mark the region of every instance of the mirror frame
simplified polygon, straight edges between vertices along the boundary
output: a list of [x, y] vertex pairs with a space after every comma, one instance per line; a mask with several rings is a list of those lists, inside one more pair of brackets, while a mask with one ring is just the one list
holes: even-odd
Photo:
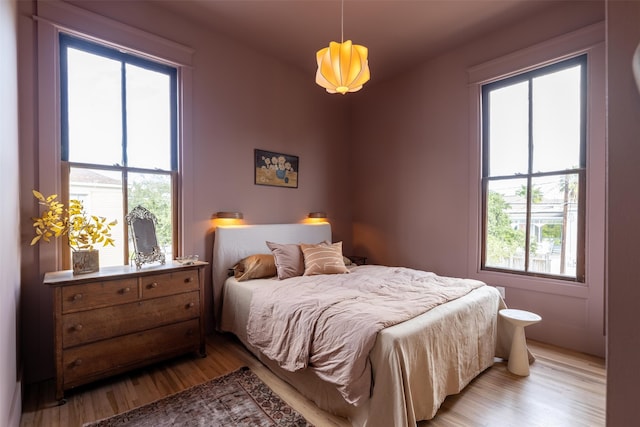
[[[126, 220], [129, 226], [134, 248], [134, 253], [132, 258], [135, 262], [137, 268], [140, 269], [142, 265], [146, 263], [159, 262], [165, 265], [165, 256], [161, 251], [157, 242], [156, 227], [157, 220], [155, 215], [142, 206], [138, 205], [126, 216]], [[144, 234], [140, 233], [140, 227], [137, 227], [139, 232], [136, 232], [136, 223], [147, 224], [151, 226], [146, 228]], [[151, 244], [144, 248], [139, 248], [139, 244], [140, 239]]]

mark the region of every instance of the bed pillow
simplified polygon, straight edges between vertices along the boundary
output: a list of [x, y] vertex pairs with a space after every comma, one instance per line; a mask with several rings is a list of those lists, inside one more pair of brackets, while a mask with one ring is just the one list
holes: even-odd
[[245, 258], [240, 261], [233, 267], [234, 273], [234, 277], [239, 281], [244, 281], [252, 279], [266, 278], [275, 276], [277, 272], [273, 254], [258, 254], [256, 255], [252, 255]]
[[301, 276], [304, 272], [304, 265], [303, 256], [299, 244], [281, 244], [267, 241], [266, 243], [273, 255], [278, 278], [282, 280], [291, 277]]
[[330, 245], [323, 244], [319, 245], [312, 245], [302, 244], [300, 245], [303, 255], [305, 268], [303, 275], [307, 276], [323, 274], [340, 274], [349, 272], [345, 265], [342, 252], [342, 242], [337, 242]]

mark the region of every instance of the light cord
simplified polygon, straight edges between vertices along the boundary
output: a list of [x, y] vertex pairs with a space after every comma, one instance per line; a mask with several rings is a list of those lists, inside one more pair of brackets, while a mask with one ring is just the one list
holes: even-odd
[[344, 0], [342, 0], [341, 7], [341, 43], [345, 42], [344, 41]]

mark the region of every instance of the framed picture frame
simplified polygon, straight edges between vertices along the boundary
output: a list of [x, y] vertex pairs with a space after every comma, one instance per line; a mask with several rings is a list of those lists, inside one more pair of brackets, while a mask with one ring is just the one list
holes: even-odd
[[254, 149], [254, 181], [256, 185], [262, 185], [293, 188], [298, 188], [299, 157], [297, 156], [258, 149]]

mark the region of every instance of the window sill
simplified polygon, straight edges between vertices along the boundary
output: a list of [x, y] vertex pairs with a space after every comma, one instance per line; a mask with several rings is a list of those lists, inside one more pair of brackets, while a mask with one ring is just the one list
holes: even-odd
[[567, 296], [587, 299], [589, 295], [589, 282], [582, 283], [550, 278], [529, 276], [508, 273], [504, 272], [480, 270], [470, 274], [470, 277], [484, 282], [493, 286], [503, 286], [509, 288], [519, 289], [536, 292]]

